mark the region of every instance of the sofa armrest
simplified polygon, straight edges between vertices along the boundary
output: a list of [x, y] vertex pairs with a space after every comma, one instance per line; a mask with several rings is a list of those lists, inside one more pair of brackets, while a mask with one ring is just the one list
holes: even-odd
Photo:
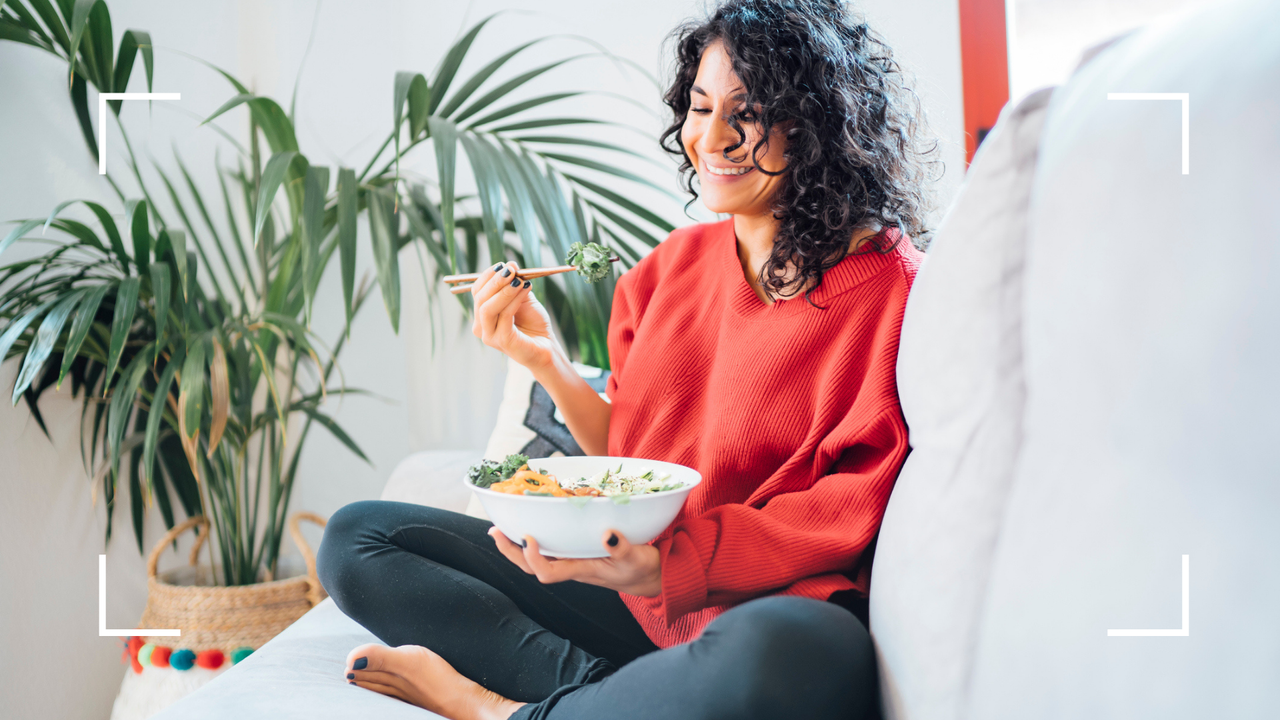
[[482, 450], [432, 450], [412, 454], [400, 462], [392, 473], [381, 495], [381, 499], [425, 505], [462, 513], [466, 508], [470, 494], [463, 482], [468, 468], [481, 460], [483, 454]]

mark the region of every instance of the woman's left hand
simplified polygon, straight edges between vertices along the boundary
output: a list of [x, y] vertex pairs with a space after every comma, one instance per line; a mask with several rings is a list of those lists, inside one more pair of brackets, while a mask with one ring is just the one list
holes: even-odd
[[[608, 558], [576, 559], [557, 559], [544, 556], [539, 552], [537, 541], [525, 535], [525, 547], [521, 548], [494, 526], [489, 531], [503, 555], [544, 584], [573, 580], [605, 587], [621, 592], [646, 597], [655, 597], [661, 593], [661, 566], [659, 549], [650, 545], [632, 545], [620, 532], [610, 531], [605, 533], [601, 543], [609, 554]], [[615, 543], [611, 545], [610, 540], [615, 538]]]

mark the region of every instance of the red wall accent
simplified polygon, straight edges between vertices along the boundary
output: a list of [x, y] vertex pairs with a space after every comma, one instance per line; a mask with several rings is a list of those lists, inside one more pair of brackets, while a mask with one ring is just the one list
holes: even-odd
[[1009, 99], [1009, 76], [1005, 0], [958, 0], [963, 87], [964, 123], [966, 134], [966, 165], [972, 160], [978, 144], [980, 130], [984, 132], [994, 126], [1000, 111]]

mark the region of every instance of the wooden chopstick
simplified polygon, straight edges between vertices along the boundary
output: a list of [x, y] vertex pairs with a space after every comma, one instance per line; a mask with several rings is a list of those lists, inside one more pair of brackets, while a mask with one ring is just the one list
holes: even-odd
[[[568, 265], [554, 267], [523, 269], [517, 271], [514, 276], [521, 279], [534, 279], [557, 274], [576, 271], [576, 266]], [[480, 273], [471, 273], [446, 276], [441, 280], [448, 284], [466, 283], [473, 282], [478, 279]], [[470, 286], [452, 288], [453, 294], [459, 294], [463, 291], [468, 291]], [[621, 259], [615, 256], [610, 258], [610, 262], [617, 262]]]

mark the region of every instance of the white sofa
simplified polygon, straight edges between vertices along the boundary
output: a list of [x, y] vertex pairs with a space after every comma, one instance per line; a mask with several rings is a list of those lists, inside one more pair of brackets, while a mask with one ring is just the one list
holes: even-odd
[[[1037, 94], [1008, 109], [986, 140], [917, 280], [904, 323], [898, 382], [914, 445], [891, 499], [876, 552], [870, 620], [880, 659], [883, 711], [891, 720], [1270, 717], [1280, 705], [1280, 481], [1280, 279], [1280, 2], [1242, 0], [1166, 26], [1144, 30], [1102, 51], [1057, 92]], [[244, 662], [163, 713], [164, 720], [299, 717], [425, 718], [421, 710], [346, 685], [339, 674], [348, 649], [373, 638], [326, 601]], [[462, 509], [467, 501], [459, 473], [481, 453], [453, 452], [413, 455], [392, 476], [383, 497]], [[1189, 93], [1190, 174], [1181, 173], [1182, 118], [1178, 100], [1107, 100], [1112, 93]], [[1182, 563], [1190, 555], [1189, 625], [1184, 625]], [[1174, 629], [1168, 636], [1110, 636], [1112, 629]]]

